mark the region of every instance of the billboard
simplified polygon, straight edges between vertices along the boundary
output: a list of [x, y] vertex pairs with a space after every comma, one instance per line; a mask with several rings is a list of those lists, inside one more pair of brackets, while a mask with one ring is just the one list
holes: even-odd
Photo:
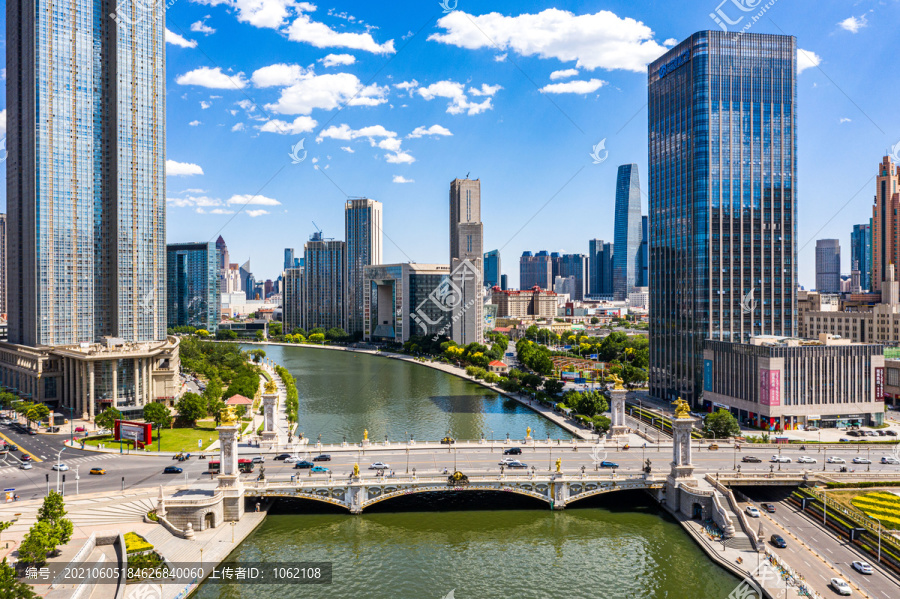
[[564, 371], [560, 373], [563, 380], [573, 380], [579, 377], [577, 372], [570, 372]]
[[125, 440], [130, 440], [134, 441], [136, 445], [146, 445], [152, 442], [152, 424], [120, 420], [116, 420], [114, 426], [114, 438], [116, 441]]
[[780, 370], [771, 370], [761, 368], [759, 371], [759, 377], [760, 383], [759, 392], [760, 404], [768, 406], [780, 406]]
[[706, 359], [708, 360], [704, 360], [704, 386], [703, 384], [704, 391], [712, 391], [712, 360]]
[[884, 401], [884, 367], [875, 367], [875, 401]]

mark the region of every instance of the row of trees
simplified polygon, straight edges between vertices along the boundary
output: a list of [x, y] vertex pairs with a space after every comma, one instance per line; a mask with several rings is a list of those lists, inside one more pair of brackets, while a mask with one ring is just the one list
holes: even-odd
[[296, 387], [294, 378], [287, 369], [280, 365], [275, 365], [275, 371], [284, 383], [286, 388], [286, 405], [287, 419], [290, 424], [298, 422], [299, 396]]
[[9, 392], [0, 392], [0, 406], [6, 409], [12, 409], [18, 414], [26, 418], [29, 425], [33, 422], [41, 422], [49, 419], [50, 411], [46, 405], [25, 400], [20, 400], [18, 396]]
[[32, 527], [22, 542], [19, 548], [19, 560], [33, 566], [42, 566], [46, 563], [48, 554], [55, 554], [59, 547], [68, 543], [71, 538], [74, 528], [72, 522], [66, 518], [66, 511], [62, 495], [52, 490], [45, 499], [38, 513], [37, 521]]

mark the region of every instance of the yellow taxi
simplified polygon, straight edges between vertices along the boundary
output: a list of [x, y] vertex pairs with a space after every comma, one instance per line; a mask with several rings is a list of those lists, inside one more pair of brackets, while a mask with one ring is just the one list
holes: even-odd
[[106, 475], [107, 473], [105, 469], [97, 467], [95, 467], [90, 469], [89, 474], [92, 475]]

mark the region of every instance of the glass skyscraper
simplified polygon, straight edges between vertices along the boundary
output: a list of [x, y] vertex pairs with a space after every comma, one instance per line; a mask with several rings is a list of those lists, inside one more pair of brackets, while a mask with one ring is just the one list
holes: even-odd
[[9, 219], [9, 341], [27, 346], [90, 343], [107, 336], [138, 342], [165, 340], [165, 39], [165, 10], [161, 4], [146, 12], [136, 3], [128, 3], [121, 25], [109, 17], [111, 3], [79, 0], [57, 3], [16, 0], [7, 13], [7, 48], [9, 69], [7, 85], [7, 195]]
[[868, 224], [859, 224], [852, 227], [850, 247], [851, 245], [851, 270], [859, 270], [859, 281], [861, 289], [867, 291], [872, 289], [871, 283], [872, 245], [871, 226]]
[[821, 239], [816, 241], [816, 290], [822, 293], [840, 293], [841, 289], [841, 268], [840, 245], [839, 240], [835, 239]]
[[648, 66], [650, 222], [650, 395], [671, 401], [680, 396], [697, 406], [701, 394], [703, 374], [702, 352], [705, 339], [745, 342], [753, 335], [794, 335], [797, 279], [796, 252], [796, 38], [789, 36], [748, 33], [737, 35], [714, 30], [695, 33]]
[[490, 288], [496, 286], [500, 286], [501, 268], [501, 260], [499, 250], [492, 250], [484, 253], [483, 264], [484, 262], [484, 286]]
[[614, 239], [616, 251], [613, 257], [613, 292], [615, 300], [624, 301], [640, 278], [640, 256], [642, 240], [640, 186], [637, 164], [627, 164], [618, 166], [616, 189]]
[[345, 294], [347, 305], [348, 332], [352, 334], [363, 332], [364, 321], [363, 306], [363, 276], [365, 266], [382, 264], [383, 243], [382, 224], [382, 203], [371, 199], [360, 198], [348, 200], [345, 205], [346, 260], [348, 269]]
[[188, 243], [168, 244], [167, 249], [167, 327], [191, 326], [215, 333], [220, 319], [219, 278], [220, 253], [215, 242], [206, 243]]

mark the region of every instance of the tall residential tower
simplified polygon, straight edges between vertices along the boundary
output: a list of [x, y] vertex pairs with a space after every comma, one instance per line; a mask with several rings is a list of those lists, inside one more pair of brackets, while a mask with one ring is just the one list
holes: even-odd
[[347, 305], [348, 333], [353, 334], [362, 333], [364, 324], [364, 303], [363, 284], [364, 267], [371, 265], [379, 265], [383, 262], [382, 207], [381, 202], [365, 198], [349, 199], [345, 205], [345, 228], [348, 272], [345, 298]]
[[467, 179], [454, 179], [450, 185], [450, 279], [459, 295], [459, 302], [453, 303], [450, 331], [450, 338], [460, 345], [483, 341], [483, 331], [484, 327], [482, 290], [483, 282], [483, 225], [480, 218], [481, 211], [480, 180], [471, 180]]

